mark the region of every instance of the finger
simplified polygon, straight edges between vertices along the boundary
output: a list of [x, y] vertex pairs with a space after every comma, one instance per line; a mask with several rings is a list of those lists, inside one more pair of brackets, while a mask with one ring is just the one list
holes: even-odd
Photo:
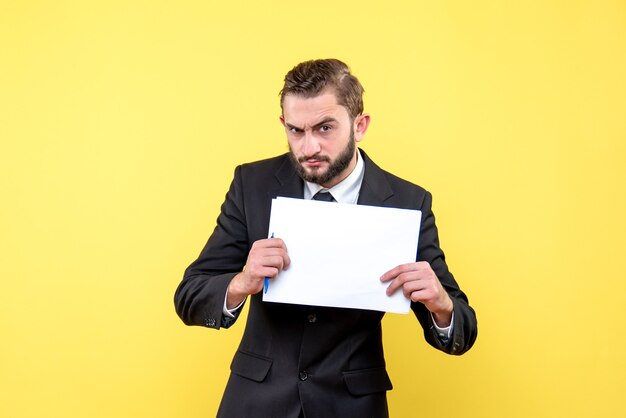
[[268, 239], [263, 239], [255, 241], [251, 249], [278, 248], [282, 248], [286, 250], [286, 246], [283, 240], [279, 238], [266, 238]]
[[401, 287], [406, 297], [409, 297], [410, 292], [421, 289], [425, 289], [433, 286], [434, 285], [429, 274], [428, 270], [418, 269], [399, 274], [390, 285], [387, 290], [387, 294], [391, 295], [396, 292]]
[[246, 270], [250, 277], [258, 279], [267, 276], [265, 272], [267, 268], [271, 268], [276, 269], [278, 273], [283, 269], [284, 265], [284, 259], [281, 254], [271, 255], [273, 254], [267, 255], [268, 254], [260, 255], [260, 254], [254, 256], [249, 259], [246, 266]]
[[283, 258], [286, 253], [285, 249], [277, 248], [253, 248], [250, 252], [248, 256], [248, 264], [258, 262], [262, 262], [265, 258], [270, 257], [279, 257]]
[[274, 267], [265, 267], [259, 270], [261, 271], [260, 279], [271, 278], [275, 278], [278, 274], [280, 271], [278, 268]]
[[280, 255], [283, 259], [282, 269], [286, 269], [290, 265], [291, 261], [289, 256], [287, 250], [286, 246], [283, 240], [279, 238], [271, 238], [264, 241], [267, 241], [266, 245], [268, 250], [274, 250], [270, 253], [273, 255]]
[[253, 253], [251, 250], [251, 254], [253, 254], [257, 257], [264, 258], [262, 257], [277, 256], [282, 257], [286, 254], [286, 250], [282, 248], [277, 248], [271, 247], [273, 248], [263, 248], [255, 249]]
[[284, 242], [281, 238], [269, 238], [264, 240], [262, 240], [266, 242], [264, 244], [268, 247], [277, 248], [281, 248], [286, 250], [286, 246]]
[[404, 264], [397, 266], [383, 274], [380, 279], [383, 282], [389, 281], [394, 279], [401, 274], [404, 273], [411, 271], [414, 267], [413, 266], [417, 263], [406, 263], [408, 264]]
[[414, 291], [410, 292], [410, 299], [415, 302], [421, 302], [431, 311], [445, 306], [446, 302], [449, 298], [446, 292], [442, 289], [436, 286], [427, 286], [423, 288], [419, 288]]
[[282, 270], [283, 266], [283, 258], [278, 255], [270, 255], [268, 256], [258, 257], [253, 260], [249, 263], [249, 268], [254, 276], [259, 276], [263, 275], [262, 271], [267, 268], [273, 268], [278, 269], [278, 271]]
[[418, 302], [423, 303], [428, 302], [432, 298], [432, 294], [426, 289], [420, 289], [411, 292], [407, 295], [404, 296], [406, 296], [414, 302]]
[[422, 280], [409, 280], [404, 282], [402, 286], [402, 291], [405, 297], [411, 298], [412, 293], [417, 292], [423, 291], [427, 288], [427, 284]]
[[388, 296], [390, 296], [403, 286], [406, 281], [410, 279], [411, 274], [409, 273], [401, 273], [392, 280], [387, 288], [386, 292]]
[[[262, 250], [262, 254], [257, 255], [265, 260], [268, 260], [268, 262], [275, 266], [280, 265], [280, 270], [285, 269], [289, 266], [291, 261], [289, 256], [286, 250], [282, 248], [270, 248]], [[280, 258], [280, 264], [276, 259], [276, 257]]]
[[259, 265], [255, 266], [246, 266], [244, 272], [247, 282], [256, 287], [260, 283], [262, 283], [265, 278], [274, 278], [278, 275], [279, 271], [278, 267]]
[[289, 256], [287, 252], [285, 251], [283, 255], [283, 269], [287, 269], [291, 263], [290, 257]]

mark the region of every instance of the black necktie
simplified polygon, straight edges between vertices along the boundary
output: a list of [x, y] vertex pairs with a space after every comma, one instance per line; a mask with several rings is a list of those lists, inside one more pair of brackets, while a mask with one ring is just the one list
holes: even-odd
[[319, 191], [314, 195], [312, 199], [315, 200], [329, 202], [336, 202], [336, 201], [333, 197], [330, 192], [326, 191]]

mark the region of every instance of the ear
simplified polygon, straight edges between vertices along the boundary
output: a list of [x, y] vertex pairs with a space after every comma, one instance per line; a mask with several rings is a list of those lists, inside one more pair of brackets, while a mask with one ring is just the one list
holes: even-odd
[[285, 126], [285, 120], [283, 115], [280, 115], [279, 118], [280, 121], [283, 126]]
[[354, 136], [357, 143], [362, 140], [369, 126], [370, 120], [370, 115], [366, 113], [360, 115], [355, 118], [354, 125]]

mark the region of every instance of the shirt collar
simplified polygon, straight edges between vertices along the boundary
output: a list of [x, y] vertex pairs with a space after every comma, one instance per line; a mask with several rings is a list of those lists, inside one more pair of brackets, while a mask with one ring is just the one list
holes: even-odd
[[357, 162], [355, 167], [351, 173], [346, 178], [336, 185], [329, 189], [327, 189], [318, 184], [305, 181], [304, 194], [304, 199], [311, 199], [315, 194], [321, 190], [329, 191], [338, 203], [356, 204], [363, 179], [365, 170], [362, 156], [359, 149], [357, 151]]

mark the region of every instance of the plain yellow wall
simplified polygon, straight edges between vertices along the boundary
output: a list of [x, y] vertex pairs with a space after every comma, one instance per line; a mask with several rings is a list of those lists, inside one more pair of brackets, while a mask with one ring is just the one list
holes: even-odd
[[622, 1], [319, 1], [315, 2], [133, 1], [2, 1], [0, 10], [0, 418], [51, 417], [203, 417], [214, 416], [244, 323], [224, 332], [184, 326], [174, 314], [172, 297], [185, 267], [196, 257], [210, 233], [235, 165], [286, 151], [277, 97], [284, 73], [301, 60], [334, 56], [349, 63], [366, 88], [365, 106], [373, 121], [362, 147], [382, 166], [431, 190], [447, 261], [478, 312], [480, 333], [475, 349], [457, 359], [428, 348], [413, 316], [387, 315], [384, 324], [389, 369], [395, 388], [389, 395], [392, 417], [624, 417], [626, 261], [626, 3]]

